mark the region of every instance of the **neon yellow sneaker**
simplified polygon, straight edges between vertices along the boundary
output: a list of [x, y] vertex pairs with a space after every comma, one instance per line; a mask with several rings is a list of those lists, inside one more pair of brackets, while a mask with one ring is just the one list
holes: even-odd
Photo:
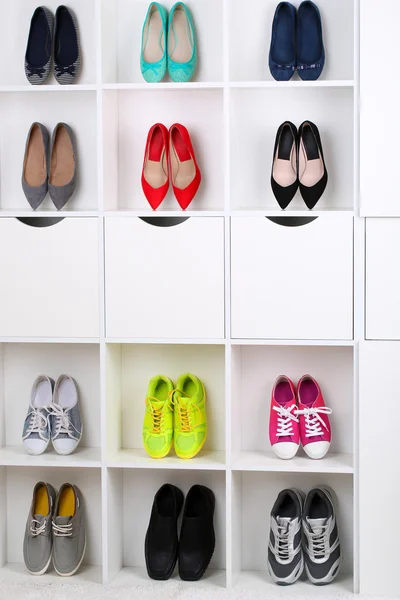
[[206, 403], [206, 395], [204, 387], [200, 379], [193, 375], [188, 373], [180, 376], [177, 383], [177, 388], [174, 394], [174, 445], [176, 454], [180, 458], [190, 459], [197, 455], [205, 443], [207, 434]]
[[153, 458], [163, 458], [169, 453], [172, 446], [173, 438], [173, 407], [172, 400], [174, 389], [174, 384], [168, 377], [161, 375], [154, 377], [150, 380], [146, 400], [146, 409], [143, 426], [143, 441], [144, 447], [148, 455]]

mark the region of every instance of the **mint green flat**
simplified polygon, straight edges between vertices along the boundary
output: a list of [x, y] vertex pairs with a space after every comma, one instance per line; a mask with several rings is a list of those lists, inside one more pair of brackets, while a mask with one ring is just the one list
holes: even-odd
[[142, 34], [142, 44], [140, 61], [141, 71], [144, 78], [147, 82], [152, 83], [160, 82], [164, 77], [166, 72], [167, 62], [166, 42], [167, 36], [167, 12], [165, 8], [157, 2], [152, 2], [149, 6], [143, 27]]
[[188, 82], [193, 76], [196, 68], [197, 60], [197, 47], [193, 20], [190, 12], [186, 5], [182, 2], [177, 2], [172, 8], [169, 14], [168, 31], [168, 69], [171, 79], [175, 82]]

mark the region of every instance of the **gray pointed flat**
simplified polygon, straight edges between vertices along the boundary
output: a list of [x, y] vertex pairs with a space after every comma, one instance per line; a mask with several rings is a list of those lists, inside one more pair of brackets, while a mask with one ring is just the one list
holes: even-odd
[[53, 133], [51, 147], [50, 169], [49, 180], [49, 192], [52, 200], [55, 206], [58, 210], [62, 209], [74, 193], [76, 186], [76, 143], [75, 136], [71, 127], [64, 123], [58, 123]]
[[48, 131], [41, 123], [35, 122], [32, 125], [28, 133], [25, 150], [22, 178], [22, 187], [25, 195], [31, 207], [35, 210], [39, 207], [47, 194], [48, 188], [48, 164], [49, 142], [50, 137]]

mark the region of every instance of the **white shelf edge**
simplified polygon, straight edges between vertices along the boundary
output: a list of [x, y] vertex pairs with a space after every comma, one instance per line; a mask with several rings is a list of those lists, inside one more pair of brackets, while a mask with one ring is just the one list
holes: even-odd
[[249, 339], [231, 338], [231, 345], [235, 346], [250, 345], [284, 346], [318, 346], [322, 347], [326, 346], [341, 347], [354, 347], [357, 343], [353, 340], [301, 340], [279, 339]]
[[0, 337], [0, 343], [35, 343], [58, 344], [100, 344], [100, 338], [68, 338], [30, 337]]
[[228, 216], [237, 217], [258, 217], [262, 216], [269, 217], [317, 217], [321, 216], [326, 217], [340, 216], [353, 217], [356, 212], [352, 209], [347, 209], [343, 208], [335, 210], [336, 209], [308, 210], [309, 209], [301, 210], [285, 210], [269, 208], [259, 208], [255, 209], [245, 209], [231, 210]]
[[40, 217], [49, 218], [56, 217], [54, 218], [77, 217], [97, 217], [102, 216], [100, 212], [96, 210], [90, 211], [58, 211], [54, 210], [38, 211], [16, 210], [6, 210], [0, 209], [0, 218], [36, 218]]
[[21, 85], [6, 85], [0, 86], [0, 93], [21, 93], [19, 92], [35, 93], [68, 92], [82, 92], [89, 91], [96, 92], [99, 87], [95, 84], [83, 84], [69, 85], [51, 84], [35, 85], [23, 84]]
[[228, 83], [231, 89], [252, 89], [275, 88], [314, 88], [318, 87], [322, 88], [331, 87], [354, 88], [355, 84], [354, 80], [328, 80], [306, 81], [297, 80], [285, 82], [275, 81], [272, 80], [268, 81], [237, 81]]
[[177, 345], [226, 345], [226, 339], [212, 339], [168, 338], [121, 338], [105, 337], [105, 343], [112, 344], [151, 344], [158, 345], [156, 344]]
[[222, 82], [187, 82], [183, 83], [169, 82], [162, 82], [154, 84], [153, 83], [138, 82], [134, 83], [102, 83], [102, 91], [113, 90], [126, 90], [147, 91], [168, 90], [204, 90], [223, 89], [224, 85]]
[[180, 210], [172, 210], [150, 211], [146, 208], [142, 210], [135, 209], [131, 210], [120, 209], [122, 210], [106, 210], [102, 212], [103, 216], [108, 217], [144, 217], [148, 218], [159, 217], [220, 217], [226, 216], [224, 210], [190, 210], [186, 211]]

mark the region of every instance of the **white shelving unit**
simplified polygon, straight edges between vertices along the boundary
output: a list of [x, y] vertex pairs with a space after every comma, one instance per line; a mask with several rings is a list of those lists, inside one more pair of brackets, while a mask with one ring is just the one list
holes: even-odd
[[[238, 0], [190, 0], [199, 42], [199, 67], [195, 82], [144, 84], [138, 67], [141, 31], [148, 0], [69, 0], [79, 22], [85, 67], [78, 86], [59, 86], [53, 80], [42, 86], [29, 86], [22, 71], [28, 24], [37, 0], [18, 0], [8, 5], [11, 15], [0, 23], [0, 36], [8, 53], [0, 54], [3, 75], [0, 95], [0, 331], [0, 581], [30, 581], [22, 563], [23, 532], [34, 482], [45, 479], [57, 486], [68, 480], [80, 485], [88, 508], [88, 549], [83, 567], [71, 581], [114, 582], [121, 585], [152, 584], [144, 571], [144, 537], [155, 492], [162, 483], [172, 482], [186, 492], [196, 481], [212, 488], [216, 496], [216, 550], [208, 573], [198, 586], [272, 590], [266, 569], [270, 509], [279, 490], [293, 485], [305, 490], [325, 482], [337, 490], [344, 560], [342, 576], [322, 590], [302, 581], [296, 587], [316, 595], [359, 590], [359, 345], [364, 336], [364, 222], [359, 216], [359, 0], [318, 0], [324, 23], [327, 65], [319, 82], [273, 82], [268, 69], [268, 47], [276, 0], [254, 0], [250, 11]], [[190, 370], [204, 381], [208, 394], [209, 435], [204, 451], [188, 463], [172, 456], [156, 462], [145, 455], [140, 441], [145, 398], [149, 378], [162, 371], [175, 379]], [[268, 408], [273, 381], [282, 372], [296, 380], [308, 371], [316, 377], [333, 412], [333, 450], [323, 461], [311, 461], [302, 454], [287, 463], [274, 458], [268, 445]], [[32, 382], [41, 371], [54, 377], [65, 371], [75, 377], [81, 389], [85, 433], [80, 449], [68, 458], [50, 452], [36, 458], [23, 454], [20, 437]], [[79, 185], [72, 201], [58, 214], [48, 198], [35, 214], [30, 211], [20, 185], [25, 139], [30, 124], [38, 119], [51, 129], [61, 120], [69, 123], [78, 135]], [[157, 213], [150, 210], [141, 190], [140, 179], [145, 141], [149, 127], [156, 121], [185, 123], [192, 136], [203, 176], [202, 188], [187, 212], [181, 212], [171, 192]], [[298, 124], [309, 118], [320, 128], [330, 178], [329, 187], [314, 211], [310, 212], [298, 196], [284, 213], [277, 208], [269, 183], [273, 145], [277, 127], [287, 118]], [[273, 286], [283, 268], [287, 270], [285, 310], [291, 310], [290, 320], [276, 301], [265, 307], [263, 300], [283, 292]], [[262, 301], [251, 304], [240, 288], [243, 276], [254, 291], [263, 290]], [[59, 581], [53, 571], [39, 581]], [[307, 272], [318, 291], [316, 302]], [[58, 3], [49, 0], [46, 5], [54, 11]], [[65, 219], [49, 226], [52, 216]]]

